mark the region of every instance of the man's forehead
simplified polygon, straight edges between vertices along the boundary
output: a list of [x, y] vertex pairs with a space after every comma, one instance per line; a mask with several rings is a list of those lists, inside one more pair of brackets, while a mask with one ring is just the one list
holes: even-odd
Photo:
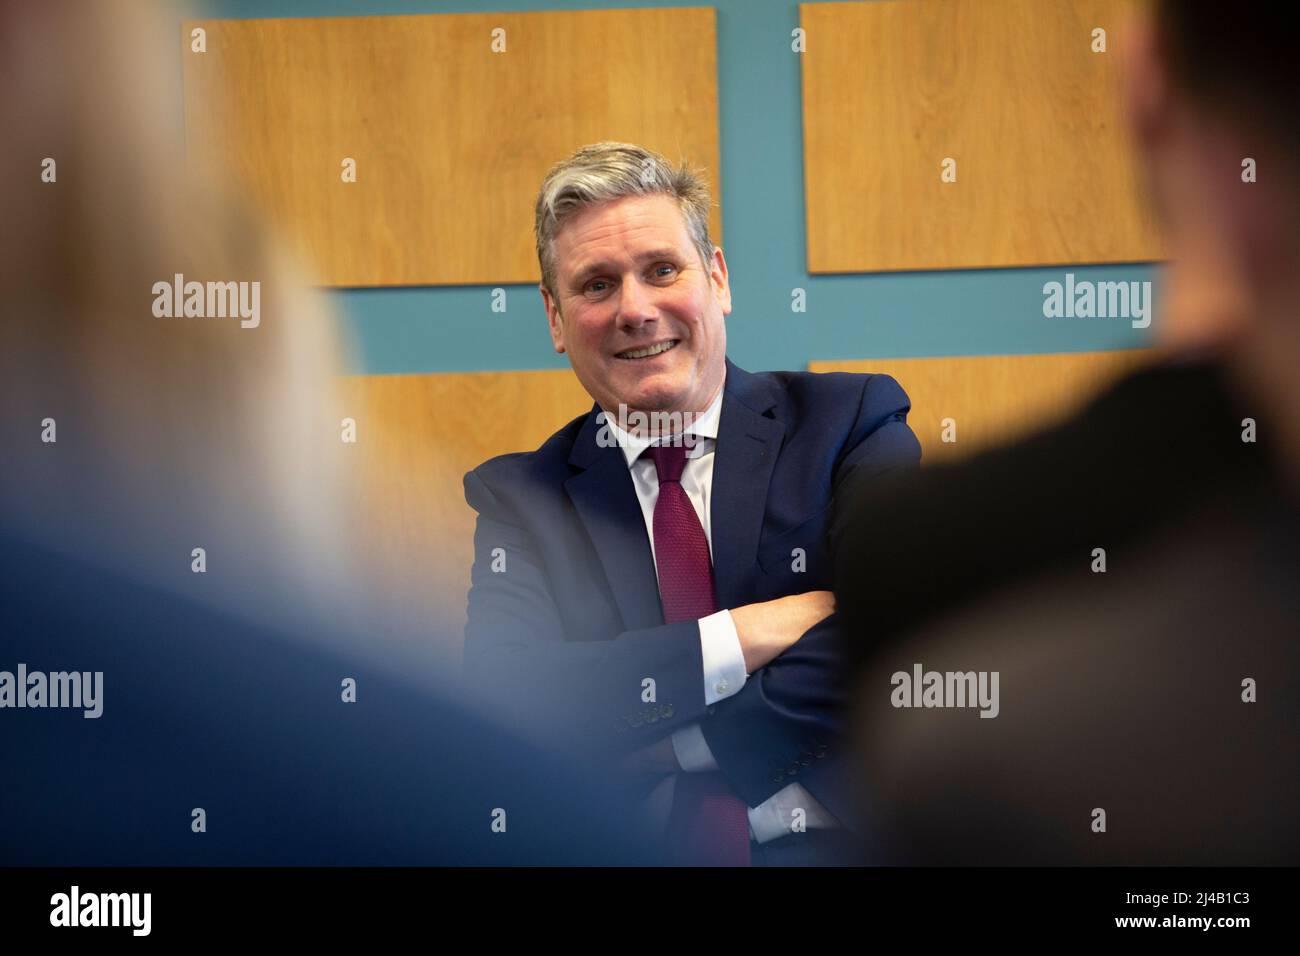
[[670, 197], [657, 195], [628, 197], [585, 209], [562, 227], [556, 238], [556, 249], [562, 270], [581, 272], [627, 258], [637, 261], [649, 258], [681, 255], [692, 246], [681, 211]]

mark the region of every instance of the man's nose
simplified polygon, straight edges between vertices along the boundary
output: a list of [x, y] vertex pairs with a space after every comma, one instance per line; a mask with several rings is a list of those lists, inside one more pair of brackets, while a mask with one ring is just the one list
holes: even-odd
[[638, 328], [647, 322], [656, 320], [658, 312], [653, 297], [653, 290], [647, 286], [638, 278], [631, 278], [623, 283], [620, 290], [619, 319], [621, 325], [630, 328]]

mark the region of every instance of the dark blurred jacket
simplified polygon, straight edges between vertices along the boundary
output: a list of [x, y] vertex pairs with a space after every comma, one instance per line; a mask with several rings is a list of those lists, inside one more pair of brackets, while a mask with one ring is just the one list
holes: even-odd
[[[439, 694], [401, 683], [364, 662], [373, 656], [359, 638], [355, 658], [315, 646], [321, 634], [265, 631], [176, 595], [0, 535], [0, 671], [103, 671], [103, 715], [87, 720], [79, 709], [0, 709], [0, 749], [5, 767], [0, 792], [0, 865], [396, 865], [612, 864], [658, 862], [628, 814], [600, 785], [474, 714], [449, 691]], [[344, 677], [356, 679], [356, 703], [341, 701]], [[206, 833], [191, 832], [193, 809], [206, 810]], [[492, 832], [494, 810], [505, 810], [505, 833]]]
[[[846, 492], [832, 528], [837, 598], [854, 666], [847, 677], [856, 690], [860, 791], [877, 861], [911, 863], [1295, 864], [1300, 858], [1297, 800], [1300, 794], [1300, 508], [1280, 477], [1267, 420], [1236, 397], [1222, 369], [1210, 363], [1155, 367], [1118, 384], [1071, 421], [1025, 441], [951, 466], [926, 470], [904, 482]], [[983, 720], [975, 709], [893, 707], [891, 676], [919, 663], [928, 671], [999, 671], [1000, 714]], [[1246, 418], [1255, 419], [1257, 442], [1242, 441]], [[1245, 679], [1256, 681], [1257, 702], [1243, 702]], [[1105, 573], [1094, 572], [1096, 548], [1105, 549]], [[1106, 830], [1094, 832], [1095, 810], [1105, 810]]]

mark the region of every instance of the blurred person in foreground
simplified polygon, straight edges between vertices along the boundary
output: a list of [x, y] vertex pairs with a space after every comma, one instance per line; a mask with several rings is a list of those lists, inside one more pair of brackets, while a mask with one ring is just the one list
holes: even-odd
[[[0, 157], [9, 223], [0, 242], [0, 445], [0, 741], [6, 767], [0, 793], [0, 865], [327, 864], [553, 864], [655, 861], [601, 788], [468, 709], [413, 643], [376, 641], [382, 609], [366, 601], [368, 569], [350, 560], [362, 528], [349, 486], [335, 389], [339, 355], [328, 315], [254, 220], [208, 178], [184, 169], [175, 17], [145, 4], [97, 5], [0, 3], [0, 116], [8, 141]], [[248, 315], [161, 317], [156, 287], [180, 274], [186, 281], [260, 284]]]
[[[1126, 106], [1172, 250], [1160, 324], [1160, 363], [1118, 384], [1060, 427], [961, 464], [927, 470], [903, 488], [857, 488], [833, 524], [837, 598], [855, 656], [862, 799], [876, 823], [873, 860], [900, 863], [1294, 864], [1300, 860], [1297, 772], [1300, 767], [1300, 374], [1300, 164], [1293, 110], [1300, 88], [1283, 7], [1255, 3], [1230, 11], [1201, 0], [1160, 3], [1130, 48]], [[1242, 181], [1247, 156], [1258, 163], [1258, 182]]]

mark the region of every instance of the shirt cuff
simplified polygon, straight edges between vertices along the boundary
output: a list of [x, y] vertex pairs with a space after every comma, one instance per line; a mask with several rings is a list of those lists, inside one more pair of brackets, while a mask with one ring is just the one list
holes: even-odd
[[700, 725], [696, 723], [675, 731], [671, 736], [672, 745], [679, 767], [686, 772], [704, 772], [717, 770], [718, 766], [703, 734]]
[[738, 692], [747, 679], [743, 653], [733, 620], [728, 610], [723, 610], [699, 619], [699, 625], [704, 677], [705, 704], [709, 706]]
[[803, 827], [824, 829], [839, 827], [838, 821], [800, 784], [792, 782], [759, 806], [747, 809], [752, 838], [761, 845], [792, 833], [795, 810], [803, 810]]

